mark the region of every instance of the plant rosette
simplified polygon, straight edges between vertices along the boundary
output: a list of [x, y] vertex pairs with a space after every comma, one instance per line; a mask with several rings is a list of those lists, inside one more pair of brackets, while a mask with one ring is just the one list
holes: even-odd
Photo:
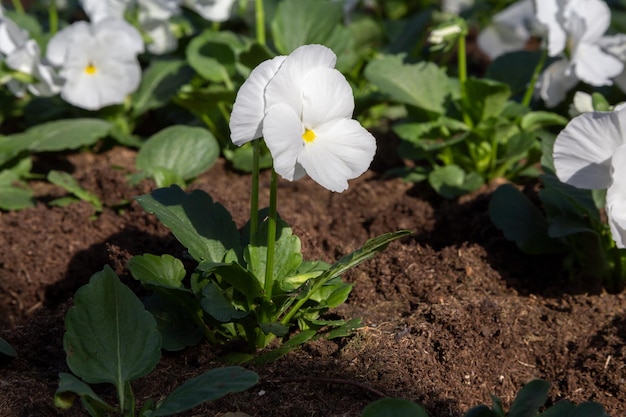
[[255, 210], [258, 200], [258, 174], [253, 176], [250, 221], [239, 231], [229, 212], [200, 189], [187, 194], [177, 186], [159, 189], [136, 200], [149, 212], [155, 214], [186, 248], [195, 265], [193, 271], [187, 272], [182, 261], [169, 255], [157, 256], [148, 254], [132, 258], [128, 266], [133, 276], [155, 292], [148, 307], [160, 317], [165, 348], [174, 350], [199, 341], [203, 337], [217, 343], [237, 338], [246, 339], [251, 351], [265, 347], [277, 337], [288, 341], [282, 348], [294, 347], [322, 334], [329, 338], [346, 335], [359, 325], [359, 320], [327, 320], [322, 313], [345, 302], [353, 286], [339, 278], [345, 271], [370, 258], [393, 241], [408, 235], [409, 231], [390, 233], [371, 239], [361, 248], [330, 265], [320, 261], [303, 261], [300, 240], [277, 214], [277, 174], [294, 181], [306, 174], [329, 190], [339, 192], [348, 188], [348, 181], [367, 170], [375, 152], [375, 139], [352, 116], [354, 101], [348, 82], [334, 67], [336, 56], [330, 49], [320, 45], [304, 45], [287, 56], [280, 56], [263, 62], [254, 70], [237, 95], [230, 122], [233, 143], [239, 146], [263, 136], [274, 162], [268, 210]]

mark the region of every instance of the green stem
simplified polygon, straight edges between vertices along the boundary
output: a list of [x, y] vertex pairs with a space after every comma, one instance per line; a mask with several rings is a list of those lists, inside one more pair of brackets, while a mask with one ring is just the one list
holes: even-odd
[[25, 11], [23, 6], [20, 0], [12, 0], [12, 3], [14, 8], [17, 13], [21, 14], [25, 14]]
[[257, 231], [258, 231], [258, 217], [259, 195], [260, 158], [260, 139], [252, 141], [253, 152], [252, 159], [252, 177], [251, 192], [250, 215], [250, 242], [254, 244]]
[[49, 22], [49, 29], [50, 35], [54, 35], [58, 30], [58, 13], [55, 0], [51, 0], [49, 4], [48, 16]]
[[532, 99], [535, 89], [535, 85], [540, 74], [544, 66], [545, 62], [547, 58], [547, 49], [544, 49], [540, 58], [535, 68], [528, 85], [525, 93], [521, 102], [521, 104], [528, 107]]
[[262, 45], [266, 45], [265, 21], [265, 16], [264, 9], [263, 0], [255, 0], [256, 18], [256, 32], [257, 42]]
[[264, 285], [265, 297], [268, 302], [271, 302], [274, 277], [274, 257], [276, 236], [277, 212], [277, 183], [278, 181], [276, 172], [272, 170], [270, 190], [270, 202], [268, 218], [267, 245], [266, 267], [265, 274], [265, 281]]
[[457, 49], [458, 51], [457, 55], [458, 73], [460, 87], [461, 99], [462, 114], [464, 122], [467, 126], [472, 127], [473, 123], [467, 112], [468, 103], [468, 99], [466, 93], [467, 70], [466, 51], [466, 41], [465, 36], [459, 36], [458, 39]]
[[614, 244], [611, 250], [613, 258], [613, 271], [608, 275], [612, 277], [611, 287], [611, 291], [620, 292], [624, 286], [624, 278], [622, 275], [622, 254], [619, 248]]

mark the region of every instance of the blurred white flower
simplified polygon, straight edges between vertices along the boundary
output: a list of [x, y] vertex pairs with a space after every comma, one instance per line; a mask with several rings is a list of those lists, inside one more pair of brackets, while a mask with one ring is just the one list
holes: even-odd
[[489, 56], [492, 60], [505, 53], [524, 49], [531, 36], [537, 35], [541, 32], [539, 23], [535, 16], [535, 9], [533, 0], [521, 0], [512, 4], [500, 12], [495, 14], [491, 20], [491, 24], [483, 29], [479, 34], [477, 39], [478, 45], [482, 52]]
[[624, 69], [624, 63], [617, 57], [603, 49], [601, 42], [604, 34], [609, 27], [611, 16], [609, 6], [602, 0], [536, 0], [537, 19], [546, 26], [548, 39], [547, 46], [550, 57], [561, 57], [547, 68], [539, 82], [539, 88], [541, 96], [549, 107], [556, 105], [564, 98], [567, 92], [580, 80], [592, 86], [612, 85], [612, 79], [619, 75]]
[[84, 21], [76, 22], [55, 34], [49, 41], [47, 49], [47, 58], [54, 65], [60, 68], [59, 74], [66, 80], [61, 91], [62, 98], [75, 106], [90, 110], [96, 110], [109, 105], [123, 103], [127, 95], [137, 89], [141, 79], [141, 68], [136, 56], [145, 50], [140, 33], [132, 26], [124, 21], [111, 18], [90, 24]]
[[197, 13], [202, 17], [207, 20], [215, 22], [222, 22], [228, 20], [231, 15], [233, 5], [236, 0], [183, 0], [185, 6], [186, 6]]
[[[18, 73], [3, 81], [14, 95], [21, 96], [28, 90], [32, 94], [39, 96], [51, 96], [59, 92], [62, 80], [57, 76], [52, 67], [42, 61], [40, 48], [36, 41], [30, 38], [28, 32], [20, 28], [9, 18], [1, 14], [0, 15], [0, 56], [4, 61], [5, 65], [12, 70], [22, 73], [26, 77], [19, 77]], [[28, 82], [22, 82], [28, 78]]]
[[96, 23], [102, 20], [111, 18], [124, 19], [125, 12], [130, 5], [132, 0], [80, 0], [80, 4], [92, 23]]
[[623, 107], [615, 111], [605, 112], [590, 112], [584, 113], [572, 119], [558, 136], [555, 143], [553, 156], [557, 176], [561, 181], [576, 187], [586, 189], [607, 189], [605, 208], [612, 236], [618, 248], [626, 248], [626, 111]]
[[469, 8], [474, 4], [475, 0], [442, 0], [442, 11], [449, 13], [458, 15], [463, 11]]
[[237, 94], [230, 120], [231, 140], [238, 146], [262, 136], [272, 155], [276, 172], [288, 180], [295, 180], [307, 174], [315, 181], [331, 191], [341, 192], [347, 189], [349, 180], [357, 177], [367, 170], [375, 154], [376, 144], [374, 137], [353, 118], [354, 100], [351, 87], [342, 74], [335, 69], [336, 56], [329, 48], [319, 45], [306, 45], [296, 49], [288, 56], [280, 56], [262, 63], [254, 69]]

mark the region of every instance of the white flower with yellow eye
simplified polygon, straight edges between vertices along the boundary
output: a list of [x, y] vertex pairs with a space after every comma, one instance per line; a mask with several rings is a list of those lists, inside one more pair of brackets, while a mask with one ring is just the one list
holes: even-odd
[[262, 136], [273, 157], [275, 171], [284, 178], [291, 181], [298, 179], [307, 174], [320, 185], [334, 192], [342, 192], [348, 188], [348, 180], [358, 177], [368, 169], [376, 150], [375, 138], [353, 118], [354, 100], [351, 87], [342, 74], [335, 69], [336, 55], [328, 48], [321, 45], [306, 45], [298, 48], [287, 56], [280, 56], [262, 63], [254, 69], [237, 94], [230, 120], [231, 138], [234, 144], [238, 146]]
[[60, 68], [59, 74], [65, 81], [61, 91], [62, 98], [71, 104], [89, 110], [96, 110], [109, 105], [124, 103], [126, 96], [138, 88], [141, 78], [141, 68], [136, 55], [144, 51], [144, 46], [140, 33], [131, 25], [119, 19], [105, 19], [93, 24], [82, 21], [76, 22], [57, 33], [48, 43], [46, 56], [52, 64]]

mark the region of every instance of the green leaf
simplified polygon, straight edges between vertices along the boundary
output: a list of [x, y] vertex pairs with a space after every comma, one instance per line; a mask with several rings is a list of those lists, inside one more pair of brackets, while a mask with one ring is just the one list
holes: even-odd
[[476, 124], [482, 121], [499, 116], [502, 112], [511, 94], [510, 87], [506, 84], [487, 79], [468, 78], [465, 85], [468, 104], [469, 102], [468, 110]]
[[186, 56], [189, 63], [194, 70], [201, 76], [207, 80], [215, 82], [229, 81], [231, 75], [235, 73], [236, 54], [232, 47], [221, 38], [221, 32], [216, 32], [213, 30], [207, 30], [192, 38], [186, 49]]
[[204, 191], [196, 190], [189, 194], [185, 193], [180, 187], [174, 185], [167, 188], [161, 188], [143, 196], [137, 197], [137, 201], [147, 212], [155, 214], [164, 225], [170, 229], [180, 242], [188, 249], [191, 256], [199, 262], [206, 260], [214, 262], [221, 262], [227, 252], [232, 249], [240, 253], [239, 233], [230, 213], [220, 204], [216, 202]]
[[328, 45], [328, 41], [332, 36], [336, 26], [341, 24], [343, 15], [341, 3], [324, 0], [309, 1], [293, 0], [284, 0], [278, 4], [275, 15], [271, 23], [271, 33], [277, 50], [282, 54], [288, 54], [298, 47], [307, 44], [321, 44]]
[[199, 303], [195, 297], [191, 292], [179, 290], [166, 290], [158, 289], [157, 292], [143, 299], [144, 304], [146, 308], [154, 317], [156, 321], [158, 329], [162, 336], [162, 348], [168, 351], [178, 351], [190, 346], [196, 345], [204, 336], [204, 329], [198, 321]]
[[18, 210], [34, 206], [33, 195], [32, 191], [27, 188], [25, 184], [22, 185], [18, 174], [11, 170], [2, 170], [0, 173], [0, 209], [5, 210]]
[[207, 285], [202, 288], [202, 294], [201, 305], [204, 311], [205, 311], [215, 319], [225, 323], [240, 319], [248, 315], [248, 312], [236, 309], [231, 302], [227, 299], [218, 285], [210, 281]]
[[293, 350], [312, 339], [316, 334], [316, 330], [303, 330], [278, 347], [273, 349], [268, 352], [258, 356], [251, 361], [256, 365], [261, 365], [273, 362]]
[[28, 149], [32, 152], [53, 152], [71, 149], [78, 149], [84, 146], [93, 145], [100, 139], [108, 135], [113, 126], [110, 122], [101, 119], [89, 118], [58, 120], [37, 125], [29, 129], [23, 133], [19, 134], [19, 140], [28, 144]]
[[520, 122], [520, 126], [524, 131], [529, 131], [537, 129], [548, 126], [564, 126], [568, 123], [568, 119], [558, 114], [552, 112], [542, 111], [533, 111], [528, 113], [523, 116]]
[[506, 184], [500, 186], [494, 191], [489, 204], [489, 213], [491, 220], [496, 227], [501, 230], [507, 239], [515, 242], [522, 251], [531, 254], [553, 253], [561, 249], [560, 245], [548, 236], [548, 225], [547, 221], [539, 209], [528, 200], [514, 185]]
[[[219, 144], [211, 132], [204, 128], [179, 125], [174, 125], [164, 129], [149, 138], [142, 146], [137, 154], [136, 163], [137, 168], [151, 173], [157, 168], [165, 168], [186, 181], [191, 180], [211, 167], [218, 158], [220, 151]], [[156, 182], [159, 187], [169, 186], [168, 180], [163, 183]]]
[[17, 355], [16, 351], [14, 349], [7, 341], [2, 338], [0, 338], [0, 354], [4, 354], [4, 355], [12, 357], [16, 357]]
[[536, 379], [525, 384], [518, 393], [511, 406], [507, 415], [509, 417], [535, 417], [541, 406], [546, 402], [550, 385], [546, 380]]
[[466, 413], [465, 413], [463, 417], [498, 417], [498, 415], [485, 405], [481, 405], [473, 407]]
[[428, 62], [422, 62], [414, 64], [404, 64], [401, 56], [386, 56], [370, 61], [365, 70], [365, 77], [375, 85], [385, 94], [389, 95], [392, 100], [420, 108], [434, 113], [443, 114], [445, 110], [444, 103], [450, 92], [449, 80], [445, 72], [435, 64]]
[[89, 283], [78, 290], [74, 298], [74, 305], [65, 316], [66, 331], [63, 342], [67, 357], [67, 364], [73, 373], [88, 383], [111, 383], [116, 387], [120, 398], [120, 409], [125, 409], [126, 405], [125, 391], [128, 383], [149, 373], [156, 365], [160, 358], [161, 338], [154, 319], [131, 290], [120, 282], [118, 277], [110, 267], [106, 266], [104, 270], [93, 275]]
[[428, 415], [422, 407], [410, 400], [397, 398], [384, 398], [373, 402], [366, 406], [361, 413], [361, 417], [428, 417]]
[[[281, 280], [291, 275], [302, 263], [301, 244], [300, 240], [297, 236], [292, 234], [292, 229], [283, 221], [279, 217], [277, 224], [274, 258], [273, 275], [276, 284], [279, 285]], [[248, 265], [248, 269], [254, 273], [262, 286], [265, 281], [267, 254], [267, 234], [268, 222], [266, 221], [260, 225], [257, 235], [256, 240], [259, 244], [250, 244], [245, 248], [244, 257]]]
[[456, 165], [448, 165], [443, 167], [439, 166], [429, 173], [428, 180], [430, 185], [436, 192], [445, 198], [454, 198], [477, 189], [483, 184], [483, 179], [479, 174], [472, 172], [466, 174], [461, 168]]
[[233, 366], [214, 369], [187, 381], [176, 389], [161, 402], [160, 402], [151, 417], [167, 416], [182, 412], [190, 409], [204, 402], [218, 399], [229, 393], [242, 392], [254, 386], [258, 381], [258, 375], [253, 372], [237, 366]]
[[59, 373], [59, 385], [55, 393], [54, 398], [55, 406], [62, 409], [70, 409], [74, 402], [75, 396], [79, 397], [93, 408], [100, 410], [115, 411], [115, 408], [109, 405], [103, 400], [86, 384], [71, 374], [65, 373]]
[[94, 194], [81, 187], [77, 180], [72, 177], [69, 173], [61, 171], [53, 170], [48, 173], [47, 177], [48, 181], [66, 190], [82, 200], [92, 204], [97, 211], [102, 211], [103, 205], [99, 198]]
[[182, 288], [182, 282], [185, 277], [186, 273], [183, 263], [178, 259], [168, 254], [159, 256], [151, 254], [133, 256], [128, 262], [127, 266], [134, 278], [138, 280], [145, 286], [172, 288]]
[[609, 417], [609, 414], [606, 412], [601, 404], [594, 402], [584, 402], [576, 406], [576, 405], [567, 400], [561, 400], [536, 417]]
[[535, 69], [541, 58], [542, 51], [517, 51], [504, 54], [495, 59], [489, 66], [485, 74], [485, 78], [507, 83], [514, 95], [520, 95], [524, 93], [532, 76]]
[[[234, 262], [230, 263], [217, 263], [206, 261], [199, 264], [197, 269], [207, 274], [216, 274], [225, 282], [247, 297], [249, 304], [252, 306], [254, 299], [261, 296], [262, 292], [262, 287], [258, 280], [251, 272], [244, 268], [238, 263]], [[194, 287], [194, 292], [201, 290]]]
[[138, 89], [132, 96], [133, 109], [132, 110], [132, 116], [136, 118], [143, 114], [149, 110], [160, 107], [168, 103], [181, 87], [190, 81], [194, 73], [185, 60], [155, 59], [143, 73], [141, 83]]

